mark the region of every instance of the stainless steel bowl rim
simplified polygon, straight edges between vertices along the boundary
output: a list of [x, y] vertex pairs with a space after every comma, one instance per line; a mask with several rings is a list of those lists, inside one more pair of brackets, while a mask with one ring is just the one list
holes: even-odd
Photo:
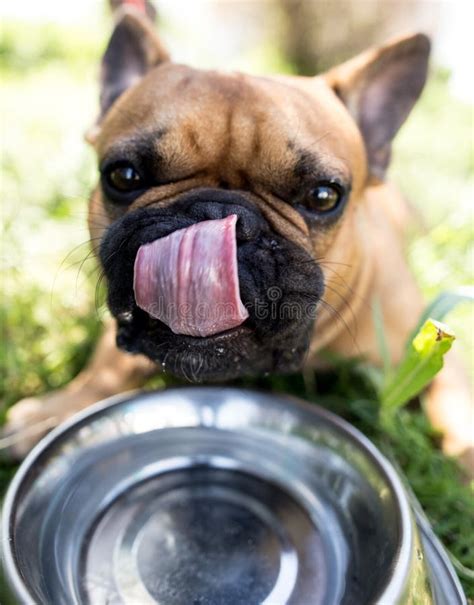
[[369, 439], [357, 429], [338, 416], [315, 404], [304, 401], [295, 397], [245, 389], [226, 387], [175, 387], [162, 391], [145, 391], [133, 390], [104, 400], [75, 415], [49, 433], [35, 446], [22, 463], [11, 482], [5, 497], [2, 514], [1, 547], [4, 567], [10, 585], [23, 605], [36, 605], [23, 581], [16, 564], [13, 548], [13, 533], [12, 520], [16, 505], [16, 499], [23, 481], [38, 459], [59, 437], [76, 428], [92, 417], [111, 407], [143, 397], [160, 396], [170, 392], [185, 391], [191, 396], [194, 390], [209, 390], [230, 393], [236, 396], [265, 396], [302, 407], [311, 414], [324, 418], [338, 430], [358, 445], [381, 471], [394, 493], [399, 512], [401, 542], [396, 563], [392, 571], [392, 575], [387, 585], [376, 601], [381, 604], [398, 602], [403, 597], [409, 575], [414, 543], [414, 523], [409, 502], [404, 487], [394, 468]]

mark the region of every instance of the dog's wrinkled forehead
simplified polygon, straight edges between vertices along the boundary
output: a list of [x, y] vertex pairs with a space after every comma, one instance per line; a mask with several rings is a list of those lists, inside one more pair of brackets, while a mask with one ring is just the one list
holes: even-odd
[[317, 77], [260, 77], [199, 70], [174, 64], [145, 12], [126, 5], [120, 10], [101, 65], [100, 116], [87, 138], [98, 147], [100, 159], [127, 141], [155, 135], [150, 151], [159, 154], [163, 169], [172, 173], [181, 164], [181, 171], [205, 171], [232, 186], [234, 177], [240, 175], [240, 187], [247, 178], [255, 187], [255, 175], [273, 185], [289, 177], [314, 173], [318, 177], [333, 176], [347, 182], [350, 176], [352, 193], [357, 192], [369, 178], [383, 179], [390, 161], [392, 140], [422, 91], [426, 77], [430, 45], [426, 36], [419, 34], [398, 38], [381, 47], [371, 49]]
[[97, 142], [99, 157], [137, 153], [153, 155], [164, 178], [178, 179], [191, 174], [209, 173], [230, 186], [245, 186], [246, 181], [272, 188], [291, 186], [291, 180], [300, 179], [303, 172], [315, 172], [317, 176], [338, 177], [345, 181], [352, 179], [355, 188], [365, 177], [363, 144], [358, 130], [333, 92], [323, 81], [316, 78], [262, 78], [235, 73], [204, 71], [166, 62], [151, 70], [139, 84], [124, 93], [105, 116]]

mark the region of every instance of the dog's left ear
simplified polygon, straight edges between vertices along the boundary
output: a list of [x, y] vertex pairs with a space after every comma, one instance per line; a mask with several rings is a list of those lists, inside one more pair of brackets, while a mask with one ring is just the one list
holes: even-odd
[[370, 173], [377, 178], [383, 178], [390, 159], [392, 140], [420, 95], [426, 81], [430, 48], [430, 40], [423, 34], [418, 34], [399, 39], [382, 47], [367, 51], [327, 72], [324, 77], [346, 106], [358, 125], [365, 143]]
[[154, 28], [153, 22], [144, 10], [140, 10], [134, 6], [132, 2], [121, 2], [116, 14], [116, 23], [101, 63], [100, 86], [100, 113], [96, 123], [86, 134], [86, 138], [89, 142], [94, 143], [103, 117], [119, 96], [144, 76], [149, 70], [163, 62], [169, 61], [169, 55], [160, 40]]
[[155, 30], [152, 22], [145, 13], [137, 10], [132, 6], [125, 5], [118, 13], [116, 24], [102, 60], [101, 71], [101, 90], [100, 97], [101, 115], [105, 113], [117, 98], [128, 88], [144, 76], [150, 69], [163, 62], [169, 60], [169, 56], [162, 44]]

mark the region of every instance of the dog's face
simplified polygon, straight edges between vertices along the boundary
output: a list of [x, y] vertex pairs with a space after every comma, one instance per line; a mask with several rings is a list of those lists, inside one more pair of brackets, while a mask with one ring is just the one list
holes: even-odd
[[[325, 259], [337, 245], [351, 249], [350, 242], [341, 243], [340, 232], [348, 231], [371, 175], [380, 177], [388, 162], [390, 141], [422, 89], [426, 72], [427, 44], [425, 37], [413, 37], [317, 78], [278, 77], [266, 78], [198, 70], [171, 63], [144, 18], [129, 11], [118, 23], [103, 62], [102, 115], [93, 141], [98, 153], [101, 180], [91, 199], [89, 224], [107, 280], [109, 308], [118, 321], [118, 345], [132, 352], [143, 353], [172, 373], [194, 380], [231, 378], [242, 375], [275, 371], [292, 372], [300, 367], [308, 346], [319, 305], [325, 304]], [[245, 313], [228, 328], [196, 331], [176, 328], [140, 302], [139, 289], [148, 287], [137, 273], [138, 252], [156, 241], [206, 221], [217, 231], [233, 215], [236, 222], [233, 237], [235, 260], [223, 261], [222, 290], [236, 285]], [[215, 265], [216, 260], [201, 260], [200, 245], [195, 238], [189, 262]], [[184, 266], [181, 260], [171, 261], [172, 252], [167, 252], [168, 280]], [[216, 255], [224, 254], [223, 236], [216, 236]], [[205, 281], [195, 287], [206, 299], [206, 287], [216, 287]], [[173, 302], [183, 301], [182, 290], [172, 290]], [[201, 280], [207, 266], [189, 270]], [[380, 60], [383, 64], [376, 78], [369, 73]], [[197, 296], [185, 298], [188, 307], [198, 304]], [[237, 277], [224, 267], [235, 262]], [[404, 94], [395, 79], [406, 78]], [[372, 86], [372, 98], [364, 99]]]

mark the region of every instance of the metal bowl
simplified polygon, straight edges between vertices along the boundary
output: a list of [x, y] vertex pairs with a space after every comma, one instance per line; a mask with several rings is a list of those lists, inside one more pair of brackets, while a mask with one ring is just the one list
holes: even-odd
[[[4, 503], [2, 548], [4, 572], [16, 603], [57, 605], [89, 604], [174, 605], [331, 604], [406, 603], [463, 603], [459, 585], [446, 560], [444, 572], [431, 576], [409, 502], [396, 472], [364, 436], [333, 414], [291, 398], [226, 388], [182, 388], [111, 399], [84, 412], [48, 435], [25, 460], [11, 484]], [[444, 573], [452, 584], [439, 582]]]

